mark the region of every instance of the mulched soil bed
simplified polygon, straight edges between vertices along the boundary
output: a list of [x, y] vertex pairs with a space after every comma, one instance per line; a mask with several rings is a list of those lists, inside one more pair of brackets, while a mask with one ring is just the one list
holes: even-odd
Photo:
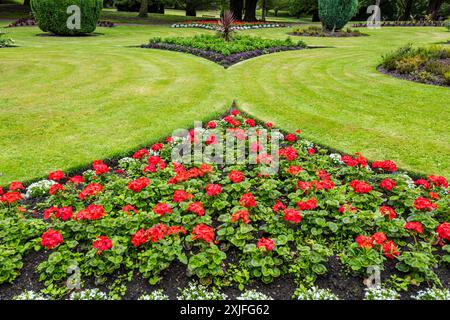
[[172, 44], [160, 43], [153, 43], [151, 44], [142, 45], [141, 48], [166, 50], [180, 52], [188, 53], [194, 55], [207, 59], [227, 68], [239, 62], [263, 55], [268, 54], [285, 51], [301, 50], [306, 48], [299, 46], [282, 46], [265, 49], [259, 49], [233, 54], [227, 56], [222, 54], [215, 51], [207, 50]]
[[399, 79], [411, 81], [426, 84], [445, 87], [450, 87], [450, 85], [446, 83], [445, 82], [443, 78], [435, 78], [435, 82], [430, 80], [424, 82], [419, 80], [417, 76], [410, 74], [404, 74], [397, 72], [389, 71], [384, 68], [380, 66], [376, 69], [380, 72], [384, 74], [392, 76]]

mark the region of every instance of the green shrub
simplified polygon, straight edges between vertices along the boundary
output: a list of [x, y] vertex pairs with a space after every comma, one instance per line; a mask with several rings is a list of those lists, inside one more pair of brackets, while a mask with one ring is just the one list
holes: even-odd
[[446, 83], [446, 84], [450, 85], [450, 71], [447, 72], [443, 74], [444, 78], [444, 79]]
[[448, 21], [447, 19], [444, 23], [445, 28], [446, 27], [449, 32], [450, 30], [450, 18]]
[[13, 46], [14, 44], [14, 40], [9, 38], [2, 38], [6, 33], [4, 31], [0, 30], [0, 48], [9, 47]]
[[[45, 32], [51, 32], [58, 35], [75, 35], [91, 33], [95, 30], [97, 25], [103, 5], [103, 0], [31, 0], [31, 8], [38, 24], [40, 29]], [[72, 13], [67, 13], [67, 8], [74, 4], [80, 8], [80, 29], [69, 29], [67, 26], [67, 22]]]
[[405, 57], [396, 62], [396, 67], [395, 69], [400, 73], [404, 74], [408, 74], [413, 72], [416, 71], [423, 62], [423, 59], [419, 56], [414, 56], [412, 57]]
[[319, 0], [319, 15], [322, 22], [325, 28], [333, 31], [342, 29], [352, 17], [356, 14], [358, 7], [358, 0]]

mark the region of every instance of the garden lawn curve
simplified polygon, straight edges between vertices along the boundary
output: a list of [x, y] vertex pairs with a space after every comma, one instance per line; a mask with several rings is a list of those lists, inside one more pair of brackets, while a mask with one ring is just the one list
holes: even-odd
[[[449, 89], [399, 80], [376, 71], [381, 55], [411, 41], [416, 45], [426, 45], [446, 41], [450, 35], [441, 28], [383, 28], [379, 30], [364, 30], [370, 37], [344, 38], [324, 38], [298, 37], [310, 45], [325, 45], [331, 48], [285, 52], [262, 56], [237, 64], [226, 70], [214, 63], [188, 54], [157, 50], [144, 50], [134, 47], [148, 42], [151, 37], [186, 36], [212, 32], [198, 29], [175, 29], [165, 26], [120, 26], [113, 28], [97, 28], [98, 36], [71, 38], [43, 36], [39, 29], [26, 27], [8, 29], [8, 36], [15, 38], [18, 48], [0, 49], [0, 186], [14, 180], [38, 179], [55, 169], [67, 170], [87, 165], [94, 159], [118, 156], [161, 139], [177, 128], [191, 127], [194, 120], [207, 120], [225, 112], [234, 98], [245, 111], [262, 120], [272, 119], [278, 127], [289, 130], [301, 128], [305, 137], [315, 142], [349, 153], [359, 151], [371, 160], [388, 159], [396, 161], [401, 168], [420, 173], [450, 175]], [[289, 28], [244, 31], [244, 33], [269, 38], [286, 38]]]

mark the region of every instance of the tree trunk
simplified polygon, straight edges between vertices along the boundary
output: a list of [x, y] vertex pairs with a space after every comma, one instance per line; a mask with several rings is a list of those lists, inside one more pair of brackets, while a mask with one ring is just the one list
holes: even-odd
[[277, 18], [278, 16], [278, 9], [274, 9], [274, 14]]
[[243, 9], [244, 1], [242, 0], [230, 0], [230, 10], [233, 14], [233, 17], [237, 20], [241, 21], [242, 19]]
[[186, 7], [185, 12], [186, 10], [186, 16], [196, 16], [196, 7], [193, 0], [187, 0], [186, 3]]
[[266, 0], [262, 0], [262, 15], [261, 19], [262, 21], [266, 21], [266, 17], [267, 11], [266, 6], [267, 8], [266, 4]]
[[23, 5], [26, 6], [30, 7], [30, 0], [24, 0], [24, 1]]
[[444, 0], [429, 0], [429, 2], [427, 10], [427, 14], [431, 14], [433, 20], [437, 20], [437, 14], [440, 8], [444, 2]]
[[245, 0], [245, 8], [244, 21], [248, 22], [252, 22], [257, 21], [256, 16], [256, 12], [257, 0]]
[[320, 17], [319, 14], [318, 9], [314, 9], [313, 12], [312, 18], [312, 22], [318, 22], [320, 21]]
[[141, 4], [139, 14], [138, 16], [141, 17], [148, 17], [148, 0], [141, 0]]
[[402, 20], [406, 21], [410, 19], [411, 17], [413, 2], [415, 0], [407, 0], [406, 3], [405, 9], [404, 13], [402, 17]]

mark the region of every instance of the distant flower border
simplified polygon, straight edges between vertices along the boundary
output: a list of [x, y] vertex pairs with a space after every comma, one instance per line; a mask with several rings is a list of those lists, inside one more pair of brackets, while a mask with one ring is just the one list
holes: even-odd
[[[290, 27], [290, 25], [280, 23], [270, 22], [245, 22], [239, 21], [231, 28], [234, 30], [261, 29], [259, 28], [277, 28]], [[216, 30], [218, 24], [218, 20], [206, 20], [204, 21], [189, 21], [186, 23], [176, 23], [171, 25], [172, 28], [199, 28], [211, 30]]]

